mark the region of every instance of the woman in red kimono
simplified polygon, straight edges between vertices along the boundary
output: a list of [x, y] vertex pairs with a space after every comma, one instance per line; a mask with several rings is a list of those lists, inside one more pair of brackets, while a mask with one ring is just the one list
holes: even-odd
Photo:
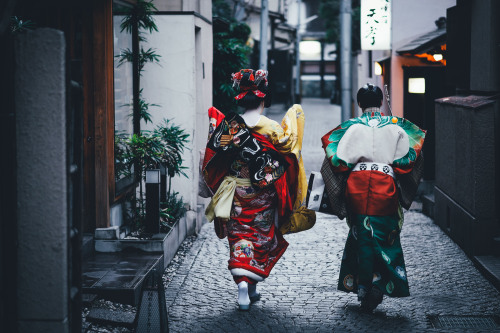
[[246, 109], [241, 116], [235, 113], [224, 114], [213, 107], [209, 109], [209, 140], [207, 144], [203, 166], [203, 175], [206, 183], [214, 195], [206, 211], [208, 221], [214, 220], [216, 232], [219, 238], [228, 238], [230, 249], [230, 257], [228, 267], [238, 287], [238, 302], [240, 310], [248, 310], [251, 302], [258, 300], [260, 296], [256, 289], [256, 284], [268, 277], [273, 267], [286, 250], [288, 244], [283, 237], [283, 233], [300, 231], [311, 228], [315, 221], [315, 213], [305, 208], [305, 200], [307, 185], [300, 153], [304, 123], [304, 116], [300, 105], [294, 105], [286, 114], [281, 125], [262, 115], [263, 108], [270, 106], [270, 97], [267, 86], [267, 71], [261, 70], [244, 69], [232, 76], [234, 85], [239, 87], [240, 92], [235, 98], [240, 106]]

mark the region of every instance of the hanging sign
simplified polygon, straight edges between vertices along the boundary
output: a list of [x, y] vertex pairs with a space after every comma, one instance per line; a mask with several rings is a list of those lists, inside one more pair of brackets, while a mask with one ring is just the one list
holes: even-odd
[[361, 42], [361, 48], [364, 50], [387, 50], [391, 48], [391, 5], [390, 0], [361, 0], [360, 20]]

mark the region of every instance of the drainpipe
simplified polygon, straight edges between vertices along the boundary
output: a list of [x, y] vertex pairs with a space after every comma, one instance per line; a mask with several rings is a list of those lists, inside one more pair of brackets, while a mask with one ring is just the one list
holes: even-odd
[[297, 1], [298, 5], [298, 18], [296, 30], [296, 44], [295, 48], [296, 52], [296, 72], [295, 95], [295, 100], [294, 98], [295, 103], [300, 103], [300, 91], [301, 69], [300, 52], [299, 48], [300, 46], [301, 36], [300, 32], [301, 24], [301, 10], [302, 2], [303, 1], [299, 0]]
[[351, 33], [352, 35], [351, 26], [351, 0], [342, 0], [341, 5], [340, 17], [341, 27], [340, 53], [341, 59], [341, 105], [342, 109], [341, 114], [341, 121], [344, 122], [351, 118]]
[[267, 54], [268, 32], [269, 11], [268, 6], [268, 0], [261, 0], [261, 6], [260, 29], [260, 50], [259, 65], [259, 69], [267, 70]]

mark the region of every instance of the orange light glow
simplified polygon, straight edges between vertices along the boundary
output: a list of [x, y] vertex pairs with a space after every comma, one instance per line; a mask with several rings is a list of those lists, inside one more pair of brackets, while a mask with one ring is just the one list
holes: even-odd
[[436, 63], [440, 63], [446, 66], [446, 59], [442, 59], [438, 61], [436, 61], [433, 54], [423, 53], [421, 54], [417, 54], [413, 55], [419, 58], [422, 58], [430, 62]]

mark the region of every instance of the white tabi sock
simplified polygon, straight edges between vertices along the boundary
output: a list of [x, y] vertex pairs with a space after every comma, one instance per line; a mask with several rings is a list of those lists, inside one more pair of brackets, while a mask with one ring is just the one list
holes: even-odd
[[243, 281], [238, 284], [238, 303], [241, 307], [241, 305], [245, 306], [250, 304], [250, 300], [248, 292], [248, 283], [244, 281]]
[[248, 293], [250, 298], [257, 296], [260, 294], [257, 290], [256, 286], [257, 286], [256, 282], [255, 284], [249, 284], [248, 287]]

